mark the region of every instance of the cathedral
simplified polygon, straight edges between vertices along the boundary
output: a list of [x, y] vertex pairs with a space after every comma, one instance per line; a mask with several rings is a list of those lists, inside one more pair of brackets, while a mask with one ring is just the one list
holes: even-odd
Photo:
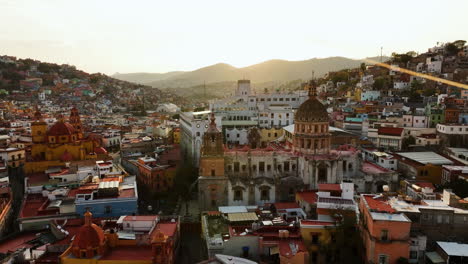
[[32, 145], [30, 154], [25, 165], [25, 169], [26, 173], [31, 173], [42, 172], [46, 170], [50, 167], [57, 167], [64, 166], [67, 162], [79, 160], [84, 160], [99, 159], [107, 157], [107, 151], [100, 146], [97, 141], [84, 137], [83, 128], [78, 110], [72, 107], [68, 121], [67, 123], [61, 115], [57, 122], [49, 128], [42, 118], [41, 114], [38, 109], [34, 115], [34, 120], [31, 124]]
[[[286, 201], [294, 201], [297, 191], [318, 189], [318, 184], [327, 183], [340, 183], [344, 180], [353, 181], [357, 189], [365, 191], [370, 188], [375, 188], [373, 178], [362, 172], [362, 161], [356, 148], [346, 145], [331, 150], [331, 135], [329, 129], [329, 118], [326, 108], [316, 97], [316, 85], [312, 80], [308, 85], [308, 99], [299, 106], [294, 117], [294, 131], [291, 145], [286, 140], [273, 142], [262, 148], [260, 143], [255, 141], [259, 140], [258, 129], [251, 128], [248, 135], [249, 144], [241, 147], [228, 148], [224, 145], [222, 132], [217, 129], [213, 113], [210, 126], [204, 136], [201, 150], [200, 167], [198, 183], [199, 189], [199, 205], [201, 210], [217, 210], [217, 206], [254, 205]], [[390, 173], [393, 177], [390, 181], [395, 181], [394, 174]]]

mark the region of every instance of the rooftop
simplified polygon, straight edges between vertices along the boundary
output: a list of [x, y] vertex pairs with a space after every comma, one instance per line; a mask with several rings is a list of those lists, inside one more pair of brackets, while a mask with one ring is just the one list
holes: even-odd
[[459, 256], [468, 257], [468, 244], [462, 244], [454, 242], [445, 242], [437, 241], [436, 244], [450, 256]]
[[387, 169], [376, 164], [366, 161], [362, 163], [362, 165], [361, 169], [364, 173], [369, 174], [373, 174], [386, 173], [391, 171]]
[[388, 202], [383, 200], [383, 197], [379, 195], [362, 195], [362, 198], [364, 198], [367, 205], [370, 210], [373, 211], [383, 212], [392, 213], [396, 212]]
[[397, 154], [404, 158], [407, 158], [420, 163], [424, 164], [445, 165], [453, 164], [453, 161], [450, 160], [434, 152], [399, 152]]

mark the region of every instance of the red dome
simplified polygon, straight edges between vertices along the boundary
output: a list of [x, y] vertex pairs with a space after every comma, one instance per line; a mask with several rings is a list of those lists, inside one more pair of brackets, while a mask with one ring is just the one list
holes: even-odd
[[71, 124], [61, 121], [57, 121], [48, 131], [48, 135], [51, 136], [55, 136], [70, 135], [75, 134], [75, 130], [74, 128]]
[[92, 215], [89, 211], [84, 214], [85, 219], [85, 223], [80, 229], [76, 235], [72, 243], [72, 247], [78, 247], [79, 249], [83, 249], [94, 248], [99, 247], [103, 245], [105, 241], [105, 237], [104, 232], [101, 228], [92, 222]]
[[61, 155], [60, 160], [66, 162], [74, 160], [73, 159], [73, 157], [67, 150]]
[[93, 248], [101, 246], [104, 242], [105, 237], [104, 232], [100, 227], [95, 224], [90, 224], [92, 225], [85, 225], [81, 227], [79, 231], [76, 235], [72, 243], [73, 248], [74, 247], [78, 247], [81, 249], [86, 249], [89, 247]]

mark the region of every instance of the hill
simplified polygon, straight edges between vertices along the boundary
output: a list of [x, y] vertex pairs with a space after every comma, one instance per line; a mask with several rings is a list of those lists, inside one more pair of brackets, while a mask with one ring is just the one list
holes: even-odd
[[[132, 73], [116, 75], [112, 76], [118, 79], [128, 80], [149, 85], [160, 88], [191, 87], [202, 84], [204, 82], [208, 83], [229, 82], [244, 78], [249, 79], [254, 83], [279, 82], [284, 82], [301, 79], [307, 79], [311, 77], [312, 71], [314, 71], [317, 78], [331, 71], [337, 71], [342, 69], [358, 67], [365, 60], [357, 60], [341, 57], [330, 57], [321, 59], [317, 58], [301, 61], [271, 60], [257, 64], [241, 68], [237, 68], [228, 64], [221, 63], [201, 68], [193, 71], [185, 72], [171, 72], [163, 74], [155, 73], [148, 73], [140, 77], [141, 73]], [[371, 59], [380, 60], [380, 58], [369, 58]]]
[[185, 72], [182, 71], [172, 71], [174, 72], [160, 73], [116, 73], [111, 77], [125, 81], [131, 82], [142, 83], [140, 84], [147, 83], [162, 80], [179, 75], [180, 74]]

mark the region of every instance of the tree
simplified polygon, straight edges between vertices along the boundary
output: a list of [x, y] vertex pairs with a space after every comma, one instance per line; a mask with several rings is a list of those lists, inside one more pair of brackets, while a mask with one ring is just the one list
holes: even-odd
[[423, 95], [427, 97], [432, 96], [436, 94], [436, 89], [434, 87], [430, 87], [423, 90]]
[[377, 77], [374, 82], [373, 85], [373, 89], [376, 90], [382, 90], [388, 88], [389, 82], [387, 78], [383, 77]]
[[409, 137], [403, 138], [402, 143], [402, 148], [403, 150], [407, 150], [410, 145], [414, 145], [416, 143], [416, 139], [411, 135]]
[[463, 198], [468, 197], [468, 182], [464, 180], [460, 179], [456, 179], [458, 180], [451, 181], [451, 182], [444, 185], [439, 191], [441, 191], [444, 189], [450, 189], [458, 196], [463, 199]]
[[337, 81], [338, 82], [344, 82], [348, 81], [349, 77], [349, 73], [346, 71], [340, 71], [334, 74], [333, 75], [331, 79], [336, 86]]
[[329, 259], [328, 263], [361, 263], [362, 261], [360, 254], [363, 248], [359, 230], [357, 227], [357, 221], [355, 213], [347, 210], [339, 209], [335, 209], [331, 214], [336, 223], [336, 228], [329, 230], [331, 239], [328, 243], [323, 245], [322, 251]]
[[363, 61], [363, 63], [361, 63], [360, 68], [363, 73], [364, 73], [366, 69], [366, 65]]

